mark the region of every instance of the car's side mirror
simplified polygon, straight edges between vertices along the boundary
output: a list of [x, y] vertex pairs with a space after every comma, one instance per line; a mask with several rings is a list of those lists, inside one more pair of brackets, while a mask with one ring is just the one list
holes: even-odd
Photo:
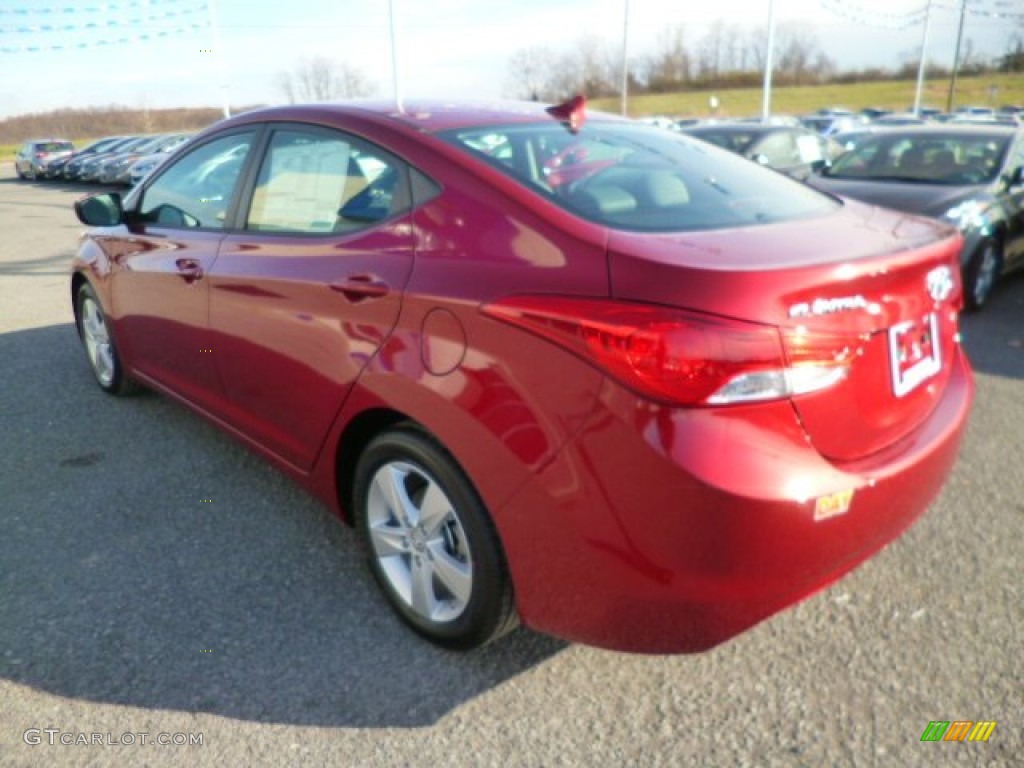
[[1007, 189], [1020, 186], [1024, 183], [1024, 166], [1018, 166], [1009, 174], [1004, 177], [1005, 181], [1005, 185]]
[[831, 166], [831, 162], [827, 159], [820, 159], [810, 163], [811, 171], [816, 174], [824, 174]]
[[769, 166], [769, 160], [767, 156], [761, 153], [753, 154], [750, 159], [759, 164], [763, 166]]
[[115, 226], [124, 222], [124, 211], [120, 193], [113, 192], [104, 194], [90, 196], [76, 201], [74, 207], [76, 215], [83, 224], [102, 227]]

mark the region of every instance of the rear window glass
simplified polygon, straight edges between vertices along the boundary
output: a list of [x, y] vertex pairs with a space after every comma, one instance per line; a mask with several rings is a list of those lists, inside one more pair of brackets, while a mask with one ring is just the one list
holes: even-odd
[[827, 175], [838, 178], [882, 180], [947, 185], [981, 184], [994, 180], [1002, 166], [1009, 143], [1009, 135], [1001, 137], [984, 133], [938, 134], [933, 132], [917, 134], [901, 133], [877, 134], [867, 138], [836, 160]]
[[575, 135], [554, 121], [548, 123], [454, 130], [441, 134], [446, 140], [493, 165], [563, 207], [587, 219], [615, 228], [636, 231], [673, 232], [730, 228], [816, 216], [834, 210], [839, 203], [789, 178], [708, 144], [641, 124], [591, 121]]
[[44, 142], [36, 144], [36, 150], [42, 152], [52, 152], [69, 151], [73, 150], [73, 145], [69, 142]]

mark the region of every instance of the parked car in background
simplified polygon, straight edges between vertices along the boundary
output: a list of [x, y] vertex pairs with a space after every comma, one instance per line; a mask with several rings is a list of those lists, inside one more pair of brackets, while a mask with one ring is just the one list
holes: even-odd
[[927, 121], [925, 118], [910, 111], [905, 113], [888, 113], [880, 116], [872, 120], [871, 125], [880, 126], [924, 125]]
[[128, 184], [134, 186], [138, 184], [171, 156], [185, 145], [191, 137], [191, 134], [180, 134], [180, 140], [169, 145], [161, 151], [154, 154], [146, 155], [137, 159], [128, 169]]
[[966, 105], [957, 108], [953, 113], [954, 117], [962, 116], [981, 117], [993, 117], [996, 112], [992, 107], [971, 105]]
[[74, 150], [73, 144], [67, 139], [35, 139], [24, 142], [18, 151], [15, 158], [15, 167], [16, 175], [22, 179], [36, 179], [42, 177], [45, 173], [45, 168], [47, 163], [58, 158], [70, 156]]
[[800, 121], [804, 126], [825, 136], [831, 136], [836, 133], [858, 129], [870, 122], [866, 117], [847, 114], [814, 114], [801, 117]]
[[130, 151], [114, 154], [101, 164], [97, 173], [97, 180], [102, 183], [128, 185], [130, 181], [130, 169], [140, 158], [167, 152], [184, 142], [188, 138], [187, 134], [174, 133], [148, 137], [148, 141], [133, 147]]
[[795, 127], [786, 125], [739, 122], [700, 126], [684, 129], [683, 133], [713, 144], [799, 179], [805, 179], [831, 162], [832, 158], [841, 153], [841, 148], [820, 134], [800, 126]]
[[79, 170], [78, 179], [84, 182], [98, 182], [100, 173], [103, 165], [113, 158], [129, 152], [152, 141], [153, 136], [147, 135], [129, 137], [124, 141], [109, 148], [106, 152], [95, 155], [85, 161]]
[[860, 115], [870, 121], [877, 121], [878, 119], [892, 114], [892, 109], [877, 107], [870, 107], [862, 108], [859, 112]]
[[110, 152], [114, 151], [136, 139], [136, 136], [113, 136], [98, 140], [73, 156], [65, 165], [63, 171], [64, 180], [73, 181], [79, 180], [82, 167], [87, 163], [101, 156], [105, 156]]
[[1020, 121], [1016, 115], [1004, 114], [985, 114], [959, 113], [954, 115], [947, 121], [951, 124], [960, 125], [980, 125], [984, 126], [999, 125], [1003, 125], [1016, 128], [1021, 125]]
[[622, 650], [669, 652], [704, 650], [829, 584], [900, 535], [921, 514], [951, 473], [973, 396], [971, 369], [958, 342], [960, 234], [948, 224], [839, 200], [709, 144], [635, 121], [587, 112], [576, 98], [565, 105], [427, 102], [304, 105], [246, 112], [201, 133], [125, 197], [115, 192], [79, 200], [75, 212], [92, 230], [81, 238], [69, 286], [76, 323], [94, 380], [107, 394], [127, 394], [137, 382], [169, 394], [241, 439], [357, 526], [370, 566], [394, 611], [415, 631], [448, 648], [479, 647], [521, 622], [560, 637]]
[[767, 116], [767, 119], [760, 115], [745, 117], [730, 121], [725, 122], [751, 123], [756, 124], [798, 127], [802, 125], [800, 118], [791, 115], [777, 114]]
[[67, 179], [69, 164], [82, 160], [104, 150], [118, 141], [120, 137], [106, 137], [94, 141], [80, 149], [76, 149], [72, 154], [57, 159], [47, 164], [46, 169], [46, 179]]
[[49, 160], [44, 164], [41, 172], [37, 177], [49, 180], [62, 178], [64, 166], [74, 157], [74, 153], [66, 155], [58, 156]]
[[887, 129], [867, 136], [811, 183], [825, 191], [895, 209], [932, 216], [957, 225], [964, 237], [961, 259], [967, 306], [976, 310], [986, 303], [1000, 275], [1024, 265], [1024, 134], [1002, 127], [958, 126], [953, 122], [942, 125]]

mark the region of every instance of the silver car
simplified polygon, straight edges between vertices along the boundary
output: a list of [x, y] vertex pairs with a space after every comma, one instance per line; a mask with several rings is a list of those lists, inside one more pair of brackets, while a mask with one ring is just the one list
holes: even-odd
[[45, 176], [46, 163], [56, 159], [69, 156], [75, 151], [72, 142], [62, 139], [35, 139], [24, 142], [17, 154], [15, 161], [15, 168], [17, 176], [22, 179], [37, 179]]

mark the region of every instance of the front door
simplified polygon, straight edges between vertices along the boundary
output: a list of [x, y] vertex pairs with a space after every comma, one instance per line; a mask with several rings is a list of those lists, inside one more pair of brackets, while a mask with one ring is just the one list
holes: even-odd
[[130, 207], [128, 234], [105, 244], [113, 264], [111, 303], [120, 342], [139, 373], [202, 407], [209, 408], [221, 398], [221, 389], [212, 357], [209, 333], [209, 274], [224, 236], [224, 227], [243, 163], [253, 142], [254, 131], [248, 129], [201, 145], [171, 163]]

